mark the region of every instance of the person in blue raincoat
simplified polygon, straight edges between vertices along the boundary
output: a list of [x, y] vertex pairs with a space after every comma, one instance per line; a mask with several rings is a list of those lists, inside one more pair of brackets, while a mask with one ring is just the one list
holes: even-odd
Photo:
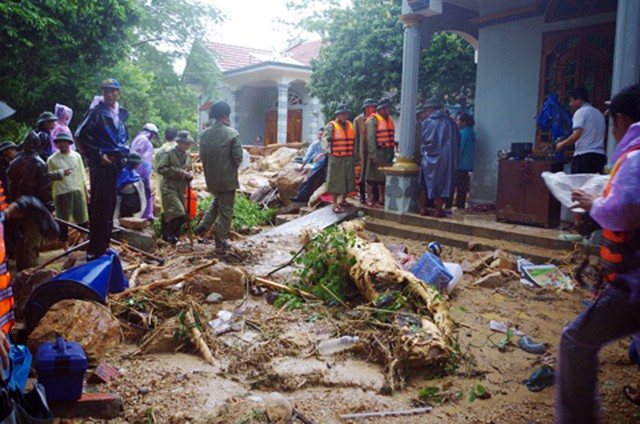
[[442, 107], [442, 102], [432, 98], [425, 103], [424, 108], [427, 118], [422, 122], [421, 141], [421, 148], [422, 158], [419, 178], [424, 184], [429, 199], [435, 199], [435, 211], [434, 216], [439, 218], [445, 216], [443, 208], [446, 200], [451, 198], [453, 194], [456, 172], [458, 168], [458, 155], [460, 140], [460, 135], [454, 120], [446, 114]]
[[109, 243], [113, 226], [113, 218], [117, 199], [116, 184], [117, 176], [127, 160], [129, 151], [128, 140], [128, 132], [126, 124], [129, 114], [124, 108], [120, 107], [117, 101], [120, 95], [120, 83], [114, 79], [106, 79], [102, 83], [103, 96], [96, 98], [89, 110], [85, 114], [75, 134], [76, 141], [82, 153], [88, 160], [90, 173], [91, 197], [90, 209], [89, 242], [87, 250], [87, 259], [94, 259], [106, 253]]
[[554, 144], [558, 138], [567, 136], [571, 130], [572, 126], [572, 121], [571, 114], [558, 102], [556, 93], [550, 93], [545, 102], [542, 109], [537, 117], [537, 123], [539, 128], [543, 131], [547, 131], [551, 130], [552, 140]]
[[142, 162], [142, 157], [137, 153], [133, 152], [129, 154], [129, 159], [127, 165], [123, 168], [118, 176], [116, 184], [117, 188], [117, 205], [115, 214], [115, 218], [133, 216], [138, 217], [142, 215], [146, 207], [146, 194], [148, 181], [145, 181], [138, 172]]

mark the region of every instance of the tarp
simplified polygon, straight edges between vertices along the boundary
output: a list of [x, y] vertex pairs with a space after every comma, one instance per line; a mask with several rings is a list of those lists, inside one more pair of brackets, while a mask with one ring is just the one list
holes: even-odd
[[51, 306], [64, 299], [92, 300], [106, 305], [107, 293], [119, 293], [128, 288], [128, 280], [124, 274], [120, 260], [116, 252], [110, 249], [107, 253], [96, 259], [63, 272], [40, 286], [31, 294], [26, 304], [24, 313], [27, 324], [31, 328], [35, 328], [40, 319], [44, 316]]

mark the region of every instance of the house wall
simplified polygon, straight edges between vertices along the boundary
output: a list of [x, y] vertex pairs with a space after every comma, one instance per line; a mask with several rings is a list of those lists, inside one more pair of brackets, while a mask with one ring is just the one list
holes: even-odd
[[474, 160], [474, 169], [470, 194], [472, 203], [495, 202], [497, 179], [497, 151], [503, 149], [509, 149], [512, 142], [533, 142], [535, 135], [535, 122], [540, 66], [540, 57], [544, 17], [540, 16], [479, 29], [479, 57], [476, 80], [475, 114], [477, 139]]
[[255, 145], [256, 136], [260, 135], [264, 140], [264, 133], [265, 113], [269, 108], [269, 103], [276, 90], [274, 87], [241, 87], [238, 97], [239, 110], [238, 130], [240, 133], [243, 144]]
[[474, 161], [475, 169], [473, 175], [470, 196], [472, 204], [495, 202], [497, 183], [497, 150], [510, 149], [511, 142], [534, 142], [535, 138], [537, 109], [543, 33], [590, 26], [615, 21], [615, 14], [609, 13], [558, 22], [546, 23], [544, 15], [481, 28], [479, 32], [479, 45], [476, 84], [475, 112], [477, 140]]

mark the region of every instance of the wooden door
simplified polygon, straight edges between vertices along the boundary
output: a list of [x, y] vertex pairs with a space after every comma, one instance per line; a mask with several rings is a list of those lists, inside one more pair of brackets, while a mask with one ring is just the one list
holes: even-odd
[[277, 112], [275, 111], [265, 112], [264, 141], [264, 146], [277, 143]]
[[[540, 110], [547, 96], [551, 93], [555, 93], [558, 97], [559, 102], [569, 110], [568, 95], [573, 88], [584, 87], [589, 94], [591, 103], [601, 111], [605, 110], [605, 101], [610, 97], [610, 93], [615, 33], [615, 23], [565, 31], [553, 32], [544, 34], [542, 55], [538, 110]], [[550, 142], [550, 132], [538, 132], [536, 143], [536, 148], [540, 149]]]
[[288, 110], [287, 115], [287, 143], [303, 142], [302, 137], [302, 109], [296, 110]]

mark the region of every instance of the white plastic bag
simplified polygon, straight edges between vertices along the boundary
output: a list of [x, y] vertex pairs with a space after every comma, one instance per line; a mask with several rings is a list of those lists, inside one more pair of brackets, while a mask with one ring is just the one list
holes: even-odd
[[591, 174], [566, 174], [563, 172], [550, 173], [552, 172], [543, 172], [541, 175], [551, 193], [560, 203], [574, 212], [579, 213], [585, 212], [582, 208], [571, 209], [576, 203], [571, 200], [571, 190], [576, 189], [581, 189], [596, 195], [601, 195], [605, 188], [609, 179], [609, 175]]
[[238, 171], [241, 171], [249, 167], [250, 163], [250, 155], [243, 147], [243, 157], [240, 165], [238, 169]]

